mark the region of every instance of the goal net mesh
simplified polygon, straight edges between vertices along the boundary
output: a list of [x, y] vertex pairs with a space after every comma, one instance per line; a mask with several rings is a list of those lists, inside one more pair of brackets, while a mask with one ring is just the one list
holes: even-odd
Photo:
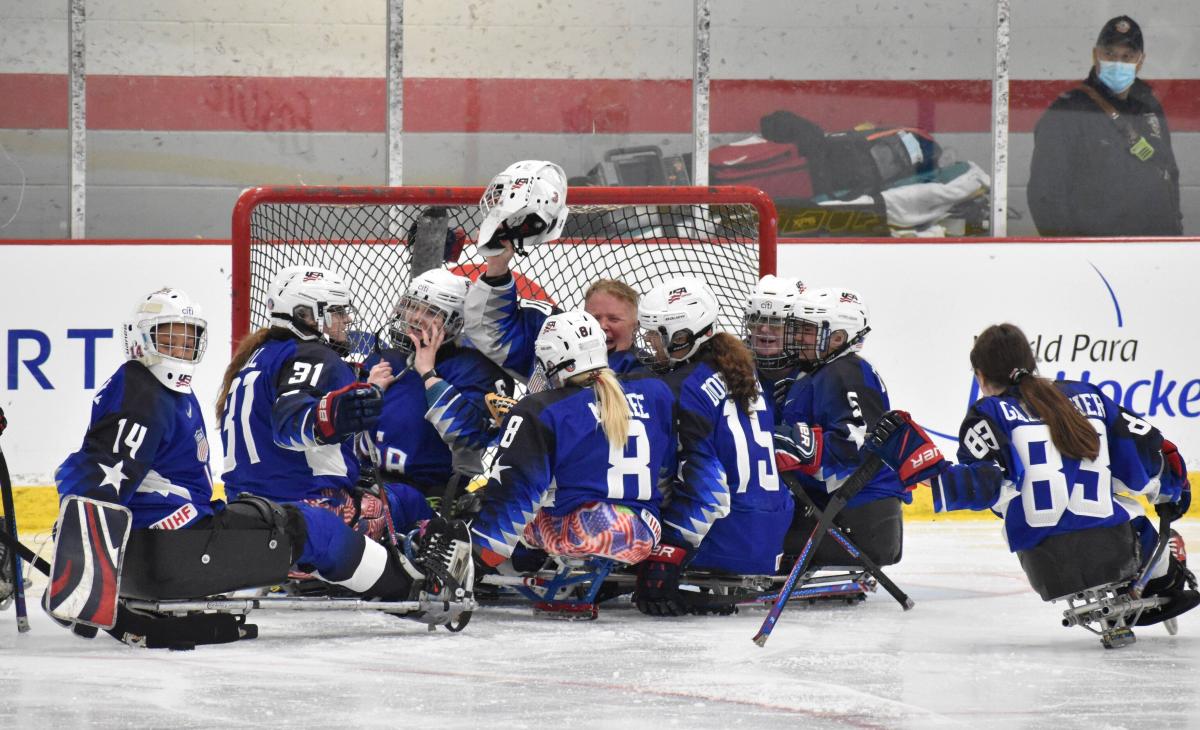
[[[474, 242], [481, 220], [477, 204], [482, 188], [427, 189], [411, 188], [352, 189], [258, 188], [245, 192], [234, 215], [234, 339], [268, 324], [267, 287], [277, 271], [288, 265], [313, 265], [341, 272], [350, 284], [357, 313], [354, 329], [369, 334], [381, 331], [416, 268], [422, 270], [432, 262], [475, 279], [484, 267]], [[548, 301], [564, 309], [582, 308], [587, 287], [598, 278], [619, 279], [643, 294], [667, 276], [691, 275], [704, 279], [715, 290], [721, 305], [720, 327], [736, 334], [746, 298], [761, 273], [774, 273], [774, 215], [750, 189], [740, 203], [729, 191], [746, 189], [665, 188], [582, 188], [569, 191], [570, 215], [561, 239], [535, 247], [512, 263], [520, 296]], [[724, 191], [719, 203], [712, 200], [713, 191]]]

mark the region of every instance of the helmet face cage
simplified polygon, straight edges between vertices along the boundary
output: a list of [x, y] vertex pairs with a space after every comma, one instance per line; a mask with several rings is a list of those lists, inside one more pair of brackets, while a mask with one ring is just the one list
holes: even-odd
[[776, 316], [752, 312], [745, 315], [743, 321], [743, 340], [753, 353], [759, 367], [767, 370], [780, 369], [797, 364], [801, 360], [804, 347], [802, 340], [803, 325], [808, 324], [811, 328], [811, 323], [804, 323], [791, 316]]
[[415, 346], [408, 334], [418, 335], [422, 330], [437, 326], [441, 326], [445, 334], [445, 341], [453, 340], [461, 332], [463, 325], [463, 317], [456, 312], [450, 312], [420, 297], [409, 295], [405, 295], [397, 306], [395, 315], [386, 326], [389, 343], [394, 348], [410, 353], [415, 351]]
[[144, 353], [134, 355], [134, 359], [144, 359], [147, 354], [154, 355], [161, 359], [194, 365], [202, 360], [207, 344], [207, 321], [201, 318], [169, 315], [138, 320], [131, 325], [137, 334], [135, 348], [140, 347]]
[[199, 307], [183, 292], [168, 287], [148, 295], [138, 303], [131, 318], [123, 326], [125, 350], [127, 358], [142, 363], [165, 387], [178, 392], [191, 392], [191, 384], [194, 368], [203, 358], [207, 345], [207, 324]]
[[484, 216], [477, 243], [482, 246], [496, 240], [512, 242], [514, 251], [524, 256], [527, 252], [526, 248], [557, 239], [565, 223], [568, 212], [566, 205], [566, 178], [562, 168], [553, 163], [542, 161], [523, 161], [511, 165], [491, 181], [480, 201], [480, 206]]
[[636, 339], [637, 357], [640, 363], [657, 373], [666, 373], [686, 362], [694, 353], [700, 343], [696, 342], [700, 337], [688, 329], [680, 329], [668, 338], [666, 327], [654, 328], [644, 327], [638, 330]]

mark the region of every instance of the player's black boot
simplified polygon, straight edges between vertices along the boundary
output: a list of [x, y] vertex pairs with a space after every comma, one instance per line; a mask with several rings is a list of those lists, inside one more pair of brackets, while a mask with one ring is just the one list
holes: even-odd
[[434, 517], [414, 540], [416, 550], [413, 562], [425, 577], [419, 590], [430, 598], [447, 601], [460, 601], [471, 597], [474, 583], [474, 569], [471, 552], [471, 536], [466, 523], [460, 520], [448, 520], [441, 517]]
[[[5, 610], [11, 602], [15, 589], [15, 579], [12, 568], [12, 561], [8, 546], [0, 541], [0, 611]], [[0, 516], [0, 531], [6, 531], [7, 527], [5, 519]]]
[[1144, 611], [1137, 621], [1136, 625], [1150, 625], [1159, 623], [1175, 617], [1200, 605], [1200, 594], [1197, 590], [1197, 581], [1195, 575], [1186, 567], [1186, 549], [1181, 535], [1172, 529], [1169, 541], [1170, 553], [1168, 570], [1166, 575], [1148, 582], [1143, 595], [1148, 597], [1155, 596], [1168, 599], [1164, 605]]

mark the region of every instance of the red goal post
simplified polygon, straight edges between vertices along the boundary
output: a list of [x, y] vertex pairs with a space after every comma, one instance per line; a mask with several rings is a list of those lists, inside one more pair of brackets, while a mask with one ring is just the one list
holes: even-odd
[[[275, 272], [287, 265], [306, 264], [334, 269], [348, 277], [358, 314], [357, 330], [379, 332], [409, 280], [417, 234], [444, 236], [449, 269], [475, 278], [484, 264], [473, 243], [481, 220], [478, 207], [483, 187], [260, 187], [244, 190], [233, 210], [232, 330], [234, 346], [249, 331], [267, 325], [266, 289]], [[597, 278], [618, 278], [643, 294], [663, 277], [695, 274], [708, 282], [717, 293], [722, 309], [720, 325], [736, 333], [746, 298], [758, 277], [775, 271], [777, 215], [773, 202], [763, 191], [746, 187], [575, 187], [568, 191], [569, 218], [561, 239], [532, 249], [528, 257], [513, 260], [521, 297], [546, 299], [563, 308], [582, 308], [585, 288]]]

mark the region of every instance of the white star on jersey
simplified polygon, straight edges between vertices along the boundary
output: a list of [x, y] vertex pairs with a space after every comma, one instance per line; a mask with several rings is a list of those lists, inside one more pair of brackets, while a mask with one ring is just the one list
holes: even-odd
[[100, 469], [104, 472], [105, 477], [101, 482], [99, 486], [111, 485], [118, 494], [120, 490], [121, 482], [128, 478], [123, 472], [123, 460], [119, 460], [114, 466], [110, 467], [103, 464], [99, 464]]
[[849, 438], [855, 443], [857, 448], [862, 449], [865, 439], [866, 425], [864, 424], [860, 426], [852, 425], [847, 426], [848, 430]]

